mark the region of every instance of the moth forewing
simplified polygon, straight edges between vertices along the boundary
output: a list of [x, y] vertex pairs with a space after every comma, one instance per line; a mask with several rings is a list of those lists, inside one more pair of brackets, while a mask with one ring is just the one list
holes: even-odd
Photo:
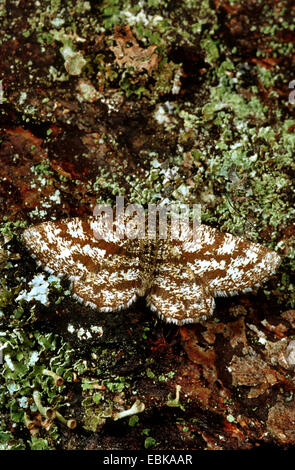
[[240, 292], [248, 291], [260, 285], [275, 273], [281, 261], [280, 256], [275, 252], [257, 243], [251, 242], [242, 238], [233, 236], [232, 234], [221, 232], [214, 228], [202, 224], [198, 228], [198, 239], [186, 242], [182, 246], [182, 256], [195, 274], [201, 278], [208, 286], [211, 293], [215, 296], [221, 296], [234, 295]]

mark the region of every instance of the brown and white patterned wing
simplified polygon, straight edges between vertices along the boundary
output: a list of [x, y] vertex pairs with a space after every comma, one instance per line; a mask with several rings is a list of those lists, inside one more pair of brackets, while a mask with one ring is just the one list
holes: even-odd
[[87, 304], [102, 311], [115, 311], [128, 307], [140, 295], [144, 295], [148, 276], [146, 263], [142, 262], [143, 251], [139, 242], [119, 238], [114, 229], [107, 232], [102, 230], [101, 221], [98, 217], [90, 217], [86, 218], [74, 218], [53, 222], [46, 222], [27, 229], [23, 232], [23, 238], [31, 253], [45, 270], [60, 275], [65, 275], [73, 281], [73, 290], [78, 300], [83, 301]]
[[262, 245], [248, 241], [230, 234], [221, 232], [214, 228], [204, 225], [199, 225], [195, 234], [195, 239], [188, 241], [184, 241], [182, 245], [182, 257], [197, 277], [201, 279], [208, 287], [213, 296], [224, 296], [235, 295], [240, 292], [247, 292], [260, 285], [275, 273], [281, 261], [280, 256], [275, 252], [268, 249]]
[[180, 262], [172, 258], [170, 261], [162, 262], [155, 276], [150, 290], [147, 296], [147, 304], [152, 310], [156, 311], [160, 318], [166, 321], [180, 325], [187, 323], [198, 322], [205, 319], [212, 314], [215, 305], [214, 300], [207, 287], [193, 273], [189, 268]]

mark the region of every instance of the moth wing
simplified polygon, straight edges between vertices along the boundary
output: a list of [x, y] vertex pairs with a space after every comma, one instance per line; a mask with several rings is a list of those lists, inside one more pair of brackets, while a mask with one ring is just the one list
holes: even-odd
[[197, 278], [189, 268], [182, 263], [169, 261], [161, 264], [153, 281], [150, 290], [147, 295], [147, 304], [152, 310], [156, 311], [160, 318], [166, 321], [180, 325], [187, 323], [196, 322], [206, 319], [208, 315], [211, 315], [215, 307], [214, 299], [206, 286], [201, 280]]
[[85, 305], [103, 312], [116, 311], [128, 308], [135, 301], [139, 294], [141, 287], [141, 272], [139, 271], [133, 274], [132, 278], [126, 279], [126, 278], [121, 271], [119, 274], [111, 273], [105, 270], [96, 275], [88, 274], [87, 277], [80, 279], [74, 279], [73, 286], [74, 298], [81, 302], [85, 302]]
[[137, 297], [145, 293], [147, 277], [146, 266], [142, 259], [144, 251], [140, 243], [120, 238], [116, 233], [115, 223], [112, 230], [105, 230], [99, 217], [89, 217], [84, 219], [78, 218], [65, 219], [54, 222], [46, 222], [26, 229], [23, 233], [23, 238], [31, 253], [45, 270], [60, 275], [65, 275], [73, 281], [73, 288], [76, 298], [102, 311], [113, 311], [128, 307]]
[[281, 262], [280, 256], [275, 252], [268, 249], [262, 245], [248, 241], [230, 234], [221, 232], [214, 228], [202, 224], [197, 227], [197, 230], [192, 240], [184, 241], [181, 246], [181, 255], [183, 259], [194, 273], [198, 277], [206, 284], [213, 296], [224, 296], [235, 295], [240, 292], [247, 292], [260, 285], [273, 275]]

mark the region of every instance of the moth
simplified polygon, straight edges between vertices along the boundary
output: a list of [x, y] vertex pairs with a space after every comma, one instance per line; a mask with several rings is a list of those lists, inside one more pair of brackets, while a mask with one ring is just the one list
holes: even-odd
[[147, 305], [163, 320], [179, 325], [206, 320], [213, 312], [215, 306], [214, 297], [221, 296], [230, 296], [251, 291], [259, 286], [275, 273], [281, 261], [279, 254], [261, 245], [202, 224], [197, 226], [195, 235], [191, 240], [184, 237], [173, 238], [169, 232], [166, 239], [151, 239], [146, 236], [140, 239], [131, 239], [119, 237], [115, 229], [116, 222], [112, 223], [115, 230], [103, 231], [99, 217], [90, 216], [85, 218], [70, 218], [57, 221], [49, 221], [26, 229], [23, 233], [23, 239], [30, 253], [45, 270], [60, 276], [66, 276], [71, 280], [74, 297], [85, 304], [101, 312], [119, 311], [132, 305], [138, 297], [145, 296]]

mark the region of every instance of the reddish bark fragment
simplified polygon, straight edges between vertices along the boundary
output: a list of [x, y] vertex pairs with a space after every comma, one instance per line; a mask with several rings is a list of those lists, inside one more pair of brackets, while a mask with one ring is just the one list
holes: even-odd
[[231, 347], [234, 348], [239, 344], [243, 344], [246, 349], [248, 348], [246, 335], [245, 328], [245, 323], [243, 318], [240, 318], [234, 322], [230, 322], [226, 324], [222, 323], [218, 323], [206, 322], [206, 331], [202, 333], [205, 340], [210, 344], [214, 344], [216, 338], [216, 334], [223, 334], [224, 338], [229, 338]]
[[293, 329], [294, 327], [295, 329], [295, 310], [289, 310], [287, 311], [282, 313], [281, 317], [288, 321]]
[[122, 66], [133, 67], [135, 71], [142, 72], [140, 71], [146, 70], [150, 75], [158, 66], [160, 59], [155, 51], [158, 45], [151, 45], [145, 49], [140, 47], [131, 30], [129, 24], [124, 27], [115, 26], [115, 30], [114, 39], [117, 45], [109, 48], [115, 53], [116, 61], [120, 67]]
[[215, 352], [213, 348], [209, 348], [206, 350], [200, 346], [197, 342], [197, 338], [194, 334], [194, 329], [184, 328], [185, 327], [181, 328], [180, 327], [180, 331], [182, 342], [183, 347], [191, 361], [202, 366], [203, 368], [204, 377], [211, 383], [215, 382], [217, 379], [217, 371], [215, 365]]
[[13, 129], [6, 129], [6, 132], [11, 135], [19, 136], [23, 137], [24, 140], [29, 141], [32, 145], [41, 146], [43, 141], [43, 140], [37, 137], [30, 131], [23, 128], [19, 126]]
[[278, 402], [269, 410], [267, 422], [267, 429], [275, 439], [282, 443], [295, 444], [295, 405], [294, 401], [287, 403], [282, 401]]
[[266, 390], [279, 382], [284, 382], [284, 378], [281, 374], [271, 367], [258, 356], [252, 356], [248, 355], [241, 358], [235, 355], [230, 364], [230, 370], [232, 374], [233, 386], [251, 386], [248, 396], [248, 398], [253, 398], [257, 397], [266, 391]]

